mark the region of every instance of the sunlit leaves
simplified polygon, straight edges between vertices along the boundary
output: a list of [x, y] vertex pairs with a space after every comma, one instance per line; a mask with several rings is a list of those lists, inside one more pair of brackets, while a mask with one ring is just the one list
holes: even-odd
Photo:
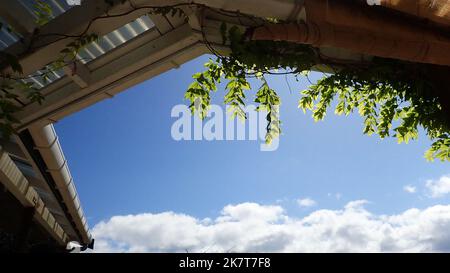
[[309, 97], [307, 92], [301, 92], [306, 95], [301, 98], [299, 102], [299, 108], [303, 110], [303, 111], [305, 114], [307, 110], [312, 110], [314, 106], [313, 101], [313, 99], [310, 95]]
[[267, 123], [265, 140], [266, 144], [271, 144], [274, 139], [279, 137], [281, 133], [281, 122], [279, 118], [279, 109], [281, 102], [280, 98], [274, 90], [270, 88], [266, 81], [264, 79], [263, 83], [257, 93], [256, 96], [255, 102], [259, 104], [256, 109], [258, 111], [266, 111], [267, 113], [266, 117]]
[[399, 143], [403, 142], [408, 143], [410, 139], [417, 139], [418, 135], [418, 130], [417, 128], [419, 124], [419, 115], [414, 107], [408, 106], [401, 110], [398, 116], [401, 121], [401, 125], [394, 129], [395, 133], [396, 132], [395, 136], [397, 137]]
[[[431, 149], [427, 153], [427, 158], [437, 158], [448, 161], [448, 133], [450, 129], [440, 105], [428, 82], [420, 75], [412, 75], [403, 71], [409, 68], [409, 64], [394, 60], [374, 59], [371, 64], [363, 69], [351, 67], [343, 67], [336, 69], [334, 74], [327, 74], [306, 90], [302, 91], [298, 106], [305, 112], [310, 110], [315, 121], [324, 120], [332, 102], [336, 100], [335, 115], [348, 115], [356, 112], [363, 117], [363, 133], [368, 135], [377, 134], [382, 138], [393, 136], [402, 144], [418, 138], [419, 127], [423, 127], [429, 138], [435, 141]], [[226, 24], [222, 24], [220, 30], [223, 42], [231, 47], [231, 55], [219, 57], [216, 63], [221, 69], [214, 66], [209, 70], [209, 74], [219, 71], [228, 82], [226, 89], [225, 103], [231, 105], [233, 116], [244, 118], [245, 114], [242, 110], [247, 94], [243, 91], [248, 89], [246, 77], [260, 79], [263, 83], [256, 95], [255, 102], [259, 104], [257, 109], [268, 111], [267, 118], [268, 123], [266, 141], [269, 142], [281, 133], [278, 116], [279, 98], [274, 90], [269, 87], [264, 79], [264, 75], [280, 71], [292, 71], [295, 77], [308, 76], [307, 72], [319, 62], [315, 49], [308, 46], [274, 41], [248, 41], [240, 28], [233, 26], [229, 29]], [[193, 76], [198, 82], [190, 86], [186, 96], [193, 102], [193, 98], [200, 98], [203, 106], [208, 106], [210, 102], [209, 91], [216, 90], [215, 81], [207, 74], [201, 73]]]
[[379, 121], [377, 125], [378, 133], [382, 139], [383, 138], [390, 136], [390, 131], [392, 127], [392, 123], [394, 119], [398, 119], [399, 118], [395, 115], [398, 108], [397, 99], [395, 96], [389, 96], [380, 106]]
[[[218, 59], [217, 61], [210, 60], [205, 66], [207, 70], [203, 72], [194, 74], [193, 77], [195, 80], [188, 88], [185, 94], [185, 98], [189, 100], [192, 113], [198, 113], [203, 120], [207, 115], [211, 101], [210, 92], [217, 90], [217, 84], [224, 78], [227, 82], [225, 89], [224, 103], [229, 106], [228, 110], [233, 118], [237, 117], [242, 120], [246, 120], [245, 106], [246, 92], [252, 88], [246, 78], [248, 69], [241, 63]], [[258, 111], [267, 112], [266, 117], [267, 123], [265, 140], [268, 145], [281, 134], [281, 122], [279, 118], [279, 111], [280, 99], [274, 90], [270, 88], [264, 78], [260, 78], [263, 82], [256, 94], [255, 101], [258, 105], [256, 109]]]
[[49, 4], [42, 0], [35, 0], [34, 8], [34, 12], [36, 16], [37, 17], [36, 22], [39, 26], [42, 26], [46, 24], [52, 19], [53, 15], [52, 9], [51, 8]]
[[434, 161], [434, 159], [438, 159], [441, 161], [450, 161], [450, 135], [448, 134], [442, 134], [438, 139], [438, 140], [433, 143], [431, 147], [425, 154], [425, 158], [429, 161]]
[[337, 91], [334, 85], [329, 78], [324, 78], [319, 80], [317, 84], [310, 87], [309, 90], [305, 90], [300, 93], [304, 96], [300, 100], [298, 105], [303, 111], [310, 110], [313, 112], [313, 117], [315, 121], [324, 120], [327, 110], [327, 108], [330, 104], [333, 98]]
[[188, 88], [185, 94], [185, 98], [189, 100], [190, 104], [189, 108], [193, 114], [197, 112], [200, 118], [202, 119], [206, 118], [208, 111], [210, 107], [210, 100], [211, 102], [210, 91], [217, 91], [217, 83], [219, 83], [222, 76], [222, 70], [223, 68], [216, 63], [211, 60], [204, 65], [208, 69], [201, 73], [197, 73], [192, 76], [195, 80]]
[[224, 102], [225, 104], [230, 106], [228, 111], [230, 112], [233, 118], [237, 117], [244, 121], [247, 118], [243, 107], [245, 107], [245, 103], [244, 101], [246, 97], [244, 91], [246, 90], [250, 90], [250, 85], [247, 81], [245, 77], [234, 77], [228, 76], [227, 78], [229, 81], [225, 89], [229, 92], [225, 95]]
[[363, 72], [344, 70], [318, 80], [316, 84], [311, 85], [309, 89], [301, 92], [302, 97], [299, 102], [299, 107], [305, 112], [310, 109], [314, 120], [318, 121], [324, 118], [332, 100], [337, 99], [335, 111], [337, 115], [347, 114], [357, 111], [364, 119], [363, 133], [369, 135], [377, 133], [382, 139], [389, 136], [395, 136], [399, 143], [405, 143], [418, 138], [420, 126], [424, 128], [430, 138], [435, 140], [431, 148], [425, 155], [428, 160], [435, 158], [449, 161], [449, 145], [448, 124], [442, 122], [444, 113], [435, 97], [431, 96], [427, 97], [423, 94], [432, 92], [424, 89], [429, 87], [419, 79], [406, 83], [400, 79], [388, 75], [389, 71], [384, 74], [378, 71], [376, 75], [367, 71]]

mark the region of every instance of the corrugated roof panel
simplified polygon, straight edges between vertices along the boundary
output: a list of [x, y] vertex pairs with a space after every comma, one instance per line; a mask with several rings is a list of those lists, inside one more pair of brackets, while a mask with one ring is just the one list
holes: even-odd
[[[16, 42], [21, 38], [20, 35], [9, 31], [8, 30], [10, 27], [6, 21], [0, 17], [0, 22], [3, 26], [0, 32], [0, 50], [3, 50]], [[41, 0], [48, 4], [52, 11], [51, 17], [54, 18], [64, 13], [73, 7], [67, 4], [67, 1], [63, 0]], [[36, 0], [18, 0], [21, 5], [26, 9], [32, 18], [37, 19], [37, 15], [35, 14], [36, 8]]]
[[38, 90], [48, 85], [61, 78], [65, 75], [63, 70], [61, 69], [54, 71], [50, 72], [52, 73], [47, 74], [48, 78], [47, 81], [44, 81], [42, 76], [45, 70], [45, 67], [44, 69], [37, 71], [34, 73], [26, 77], [23, 81], [29, 83], [34, 83], [34, 88], [35, 86]]
[[154, 24], [148, 16], [146, 15], [141, 17], [99, 38], [97, 42], [94, 42], [89, 45], [79, 53], [81, 59], [88, 63], [92, 61], [105, 54], [116, 47], [123, 44], [132, 39], [138, 36], [148, 30], [154, 27]]
[[[97, 39], [99, 40], [88, 45], [78, 53], [77, 58], [80, 61], [85, 64], [90, 62], [96, 59], [128, 41], [153, 28], [155, 25], [147, 15], [141, 17], [109, 33]], [[23, 81], [28, 82], [33, 82], [35, 87], [39, 89], [43, 88], [61, 78], [65, 75], [62, 69], [48, 75], [49, 76], [48, 81], [44, 82], [41, 76], [45, 70], [45, 68], [42, 69], [26, 77], [28, 78]], [[34, 0], [19, 0], [24, 2], [27, 1], [29, 2]], [[50, 0], [45, 2], [52, 2]]]
[[0, 31], [0, 50], [3, 50], [18, 41], [21, 37], [17, 34], [8, 30], [11, 29], [11, 28], [7, 22], [2, 18], [0, 16], [0, 22], [2, 25], [2, 27]]
[[[52, 11], [52, 18], [54, 18], [64, 13], [68, 10], [74, 6], [67, 5], [67, 1], [63, 0], [41, 0], [44, 2], [48, 4]], [[37, 18], [36, 13], [35, 15], [36, 7], [36, 1], [34, 0], [18, 0], [28, 11], [34, 18]]]

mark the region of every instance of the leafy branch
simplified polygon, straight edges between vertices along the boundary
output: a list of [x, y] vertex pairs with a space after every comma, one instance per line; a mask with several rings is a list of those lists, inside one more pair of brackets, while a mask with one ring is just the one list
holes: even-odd
[[[225, 79], [229, 81], [226, 87], [225, 104], [231, 104], [235, 110], [233, 117], [238, 116], [242, 118], [245, 114], [240, 110], [245, 106], [244, 91], [249, 90], [250, 86], [245, 78], [252, 77], [264, 81], [256, 95], [255, 103], [259, 103], [258, 110], [268, 110], [267, 121], [266, 142], [268, 143], [281, 134], [280, 123], [277, 113], [280, 101], [276, 91], [270, 88], [264, 78], [265, 74], [291, 74], [298, 78], [314, 68], [318, 64], [324, 64], [331, 68], [334, 73], [325, 75], [306, 90], [302, 91], [299, 106], [304, 112], [311, 111], [315, 122], [324, 119], [332, 102], [337, 99], [336, 115], [348, 115], [356, 110], [364, 119], [363, 133], [368, 135], [377, 134], [382, 138], [396, 137], [399, 143], [405, 143], [418, 138], [419, 127], [423, 127], [429, 138], [434, 141], [431, 147], [425, 154], [426, 160], [450, 161], [450, 126], [447, 113], [443, 108], [438, 98], [436, 88], [427, 76], [426, 67], [418, 64], [375, 57], [370, 63], [348, 64], [324, 57], [313, 46], [271, 41], [251, 41], [246, 34], [252, 29], [242, 31], [237, 27], [228, 28], [224, 23], [220, 29], [223, 43], [230, 47], [231, 53], [227, 56], [218, 55], [214, 65], [211, 60], [206, 66], [215, 68], [202, 73], [206, 76], [214, 70], [226, 75]], [[203, 85], [205, 95], [210, 90], [216, 90], [216, 87], [208, 89], [208, 85]], [[206, 100], [204, 110], [208, 108], [210, 100]], [[201, 117], [207, 117], [204, 112]]]

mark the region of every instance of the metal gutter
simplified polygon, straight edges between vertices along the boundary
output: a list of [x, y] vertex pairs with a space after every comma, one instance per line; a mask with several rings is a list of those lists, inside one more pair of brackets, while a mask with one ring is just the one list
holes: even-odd
[[93, 240], [88, 230], [87, 220], [84, 215], [75, 186], [59, 142], [53, 127], [53, 125], [48, 125], [42, 128], [34, 127], [28, 130], [25, 130], [20, 133], [20, 138], [44, 178], [48, 184], [63, 211], [65, 216], [72, 226], [76, 233], [78, 238], [73, 238], [83, 245], [92, 245]]
[[317, 0], [306, 0], [305, 5], [307, 21], [299, 23], [277, 24], [266, 25], [255, 29], [250, 39], [257, 40], [286, 41], [295, 43], [308, 44], [318, 47], [329, 47], [347, 49], [362, 54], [408, 61], [447, 66], [450, 62], [450, 53], [448, 49], [450, 45], [450, 37], [444, 34], [443, 30], [438, 28], [431, 29], [416, 18], [407, 20], [400, 17], [392, 17], [388, 9], [376, 9], [364, 4], [347, 1]]
[[379, 0], [379, 4], [384, 7], [422, 18], [429, 20], [429, 21], [449, 27], [450, 25], [450, 2], [447, 0], [383, 0]]

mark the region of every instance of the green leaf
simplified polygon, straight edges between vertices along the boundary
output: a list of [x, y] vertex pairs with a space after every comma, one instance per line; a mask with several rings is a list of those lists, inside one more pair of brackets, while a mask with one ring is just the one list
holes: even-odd
[[36, 22], [39, 26], [42, 26], [46, 24], [52, 19], [53, 15], [52, 9], [51, 8], [49, 4], [42, 0], [34, 0], [35, 2], [33, 6], [34, 6], [34, 12], [36, 16], [37, 17]]

